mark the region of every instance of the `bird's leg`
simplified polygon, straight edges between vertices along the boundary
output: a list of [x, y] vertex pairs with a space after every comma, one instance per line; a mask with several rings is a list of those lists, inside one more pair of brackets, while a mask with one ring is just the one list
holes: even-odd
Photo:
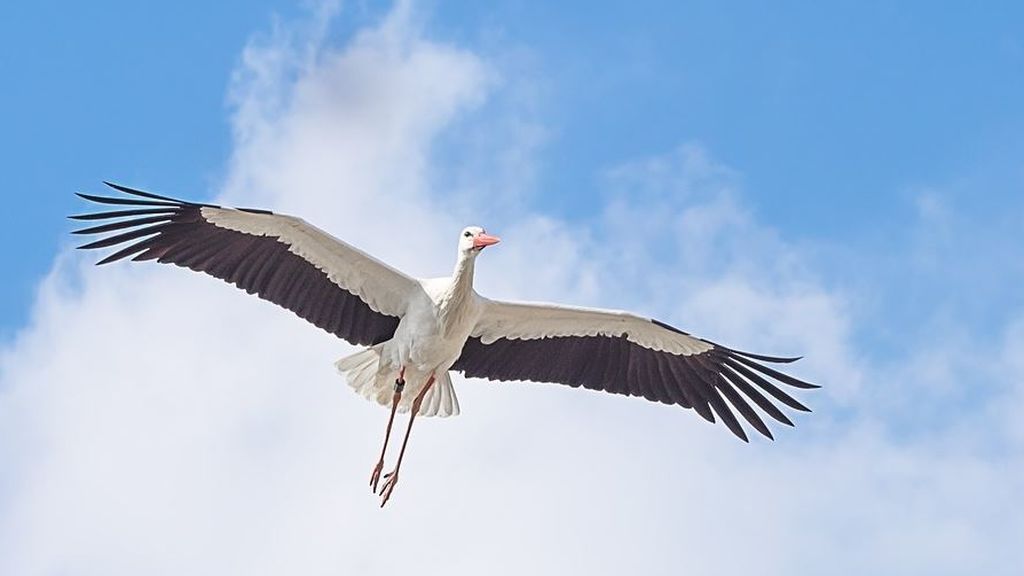
[[395, 382], [391, 413], [388, 422], [383, 446], [379, 460], [375, 466], [371, 475], [370, 484], [374, 493], [376, 493], [378, 484], [384, 463], [385, 455], [397, 408], [400, 402], [405, 384], [404, 376], [405, 368], [404, 365], [400, 370], [398, 377]]
[[385, 505], [390, 498], [398, 479], [399, 471], [409, 438], [414, 421], [423, 400], [425, 396], [433, 384], [435, 379], [432, 374], [423, 388], [415, 398], [412, 405], [409, 422], [397, 462], [394, 470], [384, 476], [385, 481], [380, 493], [382, 497], [381, 508]]

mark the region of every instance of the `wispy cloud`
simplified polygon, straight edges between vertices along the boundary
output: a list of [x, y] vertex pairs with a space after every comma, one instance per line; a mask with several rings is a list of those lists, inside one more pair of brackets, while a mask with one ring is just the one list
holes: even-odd
[[[464, 193], [453, 203], [435, 184], [458, 181], [466, 188], [487, 186], [483, 172], [430, 161], [453, 128], [478, 112], [517, 79], [468, 48], [433, 41], [424, 34], [411, 4], [399, 4], [379, 25], [360, 31], [339, 47], [328, 41], [330, 10], [302, 25], [283, 24], [247, 47], [233, 86], [235, 149], [219, 196], [232, 203], [270, 206], [307, 218], [414, 274], [443, 274], [451, 267], [454, 234], [482, 215], [509, 240], [480, 264], [480, 290], [491, 294], [632, 307], [736, 346], [809, 356], [796, 369], [827, 387], [805, 397], [818, 410], [776, 441], [746, 444], [678, 409], [555, 386], [458, 381], [464, 415], [418, 428], [395, 500], [383, 513], [365, 486], [387, 414], [349, 392], [330, 366], [348, 347], [284, 312], [212, 279], [153, 265], [92, 268], [89, 260], [63, 254], [41, 288], [32, 321], [0, 356], [0, 571], [6, 574], [373, 573], [434, 569], [454, 574], [487, 572], [696, 573], [1019, 573], [1023, 566], [1012, 553], [1024, 530], [1010, 503], [1024, 486], [1024, 430], [1010, 408], [1024, 401], [1024, 315], [1011, 322], [995, 350], [979, 351], [965, 337], [962, 349], [926, 348], [891, 365], [875, 362], [854, 344], [860, 325], [848, 292], [825, 283], [804, 252], [744, 207], [741, 178], [696, 144], [608, 169], [603, 211], [591, 222], [568, 222], [530, 212], [514, 185], [494, 189], [497, 200], [519, 208], [496, 214], [488, 198]], [[900, 419], [912, 419], [938, 387], [999, 381], [977, 402], [951, 392], [933, 403], [950, 421], [932, 434], [901, 434]], [[530, 167], [539, 141], [535, 132], [508, 130], [488, 144]], [[935, 360], [957, 354], [990, 362]]]

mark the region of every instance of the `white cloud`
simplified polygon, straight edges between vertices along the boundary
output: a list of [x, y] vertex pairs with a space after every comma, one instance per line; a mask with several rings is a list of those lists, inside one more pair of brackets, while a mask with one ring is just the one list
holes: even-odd
[[[1024, 397], [1021, 321], [1008, 330], [987, 376], [1001, 375], [1004, 385], [950, 417], [979, 427], [940, 427], [934, 436], [901, 437], [895, 423], [937, 377], [911, 387], [878, 379], [900, 372], [868, 365], [852, 344], [855, 319], [843, 291], [824, 287], [799, 251], [743, 208], [736, 175], [695, 145], [609, 171], [607, 209], [590, 227], [512, 209], [499, 215], [469, 193], [454, 204], [432, 184], [453, 179], [430, 159], [444, 132], [482, 106], [498, 87], [495, 65], [467, 50], [425, 38], [412, 7], [401, 3], [379, 26], [360, 32], [339, 49], [325, 42], [326, 11], [306, 29], [283, 27], [247, 48], [234, 88], [236, 148], [221, 196], [227, 201], [298, 213], [414, 274], [444, 274], [451, 265], [453, 236], [464, 223], [486, 216], [508, 241], [480, 262], [478, 286], [489, 294], [635, 307], [714, 338], [760, 351], [808, 354], [795, 370], [829, 386], [803, 397], [818, 410], [774, 442], [746, 444], [678, 409], [555, 386], [458, 382], [463, 416], [418, 424], [396, 498], [383, 512], [366, 485], [387, 414], [351, 393], [330, 366], [348, 347], [284, 312], [214, 280], [155, 265], [91, 268], [87, 259], [63, 255], [42, 287], [31, 323], [0, 358], [0, 574], [394, 573], [401, 569], [472, 573], [766, 573], [1020, 573], [1012, 548], [1024, 535], [1010, 502], [1024, 485], [1020, 457], [1024, 436], [1013, 409]], [[509, 129], [490, 144], [529, 165], [537, 134]], [[877, 415], [874, 406], [885, 395], [896, 399]], [[499, 185], [498, 196], [520, 193]], [[458, 177], [470, 188], [475, 173]]]

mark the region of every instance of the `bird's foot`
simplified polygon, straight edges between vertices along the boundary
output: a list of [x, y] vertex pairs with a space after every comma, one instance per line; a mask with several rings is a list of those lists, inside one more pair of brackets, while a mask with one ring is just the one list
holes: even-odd
[[384, 463], [382, 458], [375, 466], [371, 475], [370, 484], [373, 493], [377, 492], [378, 485]]
[[382, 496], [381, 508], [383, 508], [390, 498], [398, 480], [398, 469], [389, 473], [384, 476], [384, 483], [379, 494]]

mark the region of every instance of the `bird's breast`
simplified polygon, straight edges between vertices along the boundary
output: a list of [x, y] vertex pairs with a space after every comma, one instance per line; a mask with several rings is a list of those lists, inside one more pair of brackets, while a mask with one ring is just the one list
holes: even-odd
[[452, 308], [452, 302], [443, 300], [434, 300], [431, 306], [422, 306], [410, 311], [403, 319], [393, 341], [402, 363], [415, 365], [423, 370], [448, 369], [457, 359], [476, 322], [475, 308], [471, 304]]

